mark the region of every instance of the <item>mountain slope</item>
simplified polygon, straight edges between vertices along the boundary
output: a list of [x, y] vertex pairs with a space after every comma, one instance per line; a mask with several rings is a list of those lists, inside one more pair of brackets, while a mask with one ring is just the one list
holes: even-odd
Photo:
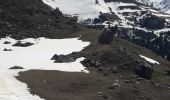
[[56, 34], [60, 34], [61, 32], [66, 33], [67, 31], [76, 30], [75, 27], [78, 27], [74, 23], [70, 22], [70, 20], [63, 16], [61, 12], [57, 9], [56, 10], [52, 10], [49, 6], [45, 5], [41, 0], [35, 0], [31, 2], [27, 0], [1, 0], [0, 3], [0, 36], [2, 37], [12, 35], [12, 37], [17, 38], [35, 37], [43, 36], [47, 36], [52, 37]]
[[137, 1], [151, 6], [152, 6], [165, 12], [170, 13], [170, 1], [168, 0], [139, 0]]
[[[169, 78], [170, 76], [169, 62], [151, 51], [152, 50], [158, 53], [163, 53], [162, 56], [168, 56], [169, 46], [168, 15], [133, 0], [84, 0], [58, 0], [47, 0], [42, 2], [41, 0], [0, 0], [0, 22], [1, 26], [0, 31], [0, 37], [1, 53], [1, 69], [0, 71], [2, 80], [0, 80], [0, 86], [1, 90], [0, 99], [7, 100], [16, 100], [16, 98], [27, 99], [32, 99], [28, 96], [35, 96], [37, 95], [46, 100], [127, 100], [169, 100], [170, 82]], [[78, 44], [81, 40], [90, 42], [90, 45], [79, 52], [80, 48], [77, 52], [70, 53], [72, 49], [78, 49], [80, 45], [84, 47], [82, 43]], [[112, 40], [107, 44], [103, 44], [99, 42], [99, 37], [105, 37], [105, 33], [111, 35], [108, 40]], [[14, 77], [15, 75], [18, 80], [27, 84], [23, 90], [18, 82]], [[65, 40], [70, 37], [76, 37], [67, 42]], [[23, 38], [29, 38], [19, 41], [14, 39], [21, 39]], [[33, 37], [32, 42], [26, 42], [30, 40], [30, 37]], [[64, 71], [73, 71], [75, 67], [75, 72], [61, 72]], [[75, 60], [83, 56], [85, 59]], [[12, 68], [11, 64], [18, 64]], [[24, 89], [28, 98], [27, 98], [23, 92]], [[84, 70], [89, 71], [89, 73], [84, 73]], [[59, 40], [55, 38], [62, 38], [63, 40]], [[110, 30], [106, 27], [110, 25]], [[14, 40], [14, 44], [9, 40]], [[150, 51], [143, 46], [151, 49]], [[77, 16], [78, 18], [79, 24], [77, 23]], [[8, 96], [5, 94], [9, 94], [13, 96]], [[59, 7], [59, 9], [55, 9], [53, 8]], [[100, 31], [105, 27], [104, 31]], [[13, 85], [14, 81], [17, 85]], [[90, 29], [84, 28], [84, 26], [89, 28]], [[78, 62], [75, 65], [74, 61]], [[162, 35], [161, 37], [161, 31], [163, 31]], [[19, 50], [15, 56], [17, 50]], [[23, 65], [21, 67], [17, 65]]]

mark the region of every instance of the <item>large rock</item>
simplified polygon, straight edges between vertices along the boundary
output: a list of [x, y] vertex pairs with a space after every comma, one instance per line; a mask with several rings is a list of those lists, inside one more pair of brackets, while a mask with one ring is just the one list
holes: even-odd
[[32, 46], [34, 44], [29, 42], [23, 43], [20, 41], [18, 41], [18, 42], [12, 45], [12, 46], [25, 47]]
[[69, 62], [73, 62], [77, 59], [73, 57], [68, 55], [59, 55], [55, 54], [51, 59], [51, 60], [55, 60], [55, 63], [62, 63]]
[[102, 33], [98, 38], [98, 42], [101, 44], [110, 44], [111, 43], [113, 39], [113, 35], [112, 31], [108, 28], [104, 28], [103, 32]]
[[147, 79], [151, 79], [152, 77], [153, 69], [151, 65], [146, 62], [140, 64], [136, 67], [135, 68], [135, 73], [140, 76]]

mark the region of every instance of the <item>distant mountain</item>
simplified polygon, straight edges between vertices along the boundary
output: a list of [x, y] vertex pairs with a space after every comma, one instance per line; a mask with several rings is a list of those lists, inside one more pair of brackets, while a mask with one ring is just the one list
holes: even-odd
[[[113, 33], [115, 33], [115, 36], [119, 36], [120, 37], [131, 41], [139, 45], [150, 49], [165, 58], [170, 60], [170, 16], [169, 14], [164, 12], [164, 11], [168, 12], [169, 6], [168, 7], [169, 1], [163, 0], [165, 1], [159, 0], [106, 0], [70, 0], [43, 0], [44, 3], [52, 7], [53, 9], [58, 8], [60, 9], [62, 13], [66, 16], [73, 16], [78, 18], [78, 22], [88, 28], [102, 29], [105, 27], [110, 25], [113, 29]], [[118, 30], [114, 31], [114, 27], [118, 27]]]
[[170, 13], [170, 1], [168, 0], [136, 0], [142, 3], [147, 4], [159, 9], [168, 13]]

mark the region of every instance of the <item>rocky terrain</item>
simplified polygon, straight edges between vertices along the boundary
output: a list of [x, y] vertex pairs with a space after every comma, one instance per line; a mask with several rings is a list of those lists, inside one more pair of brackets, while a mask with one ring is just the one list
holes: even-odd
[[[13, 67], [9, 66], [8, 70], [13, 70], [10, 74], [16, 71], [20, 73], [14, 77], [22, 82], [27, 84], [30, 93], [40, 97], [32, 100], [115, 100], [169, 100], [170, 96], [170, 64], [168, 60], [170, 60], [170, 32], [170, 15], [155, 8], [148, 3], [137, 0], [87, 0], [83, 1], [79, 0], [74, 0], [71, 2], [68, 0], [62, 0], [60, 1], [54, 0], [0, 0], [0, 41], [10, 38], [17, 39], [14, 43], [6, 40], [1, 47], [4, 45], [11, 45], [12, 49], [8, 48], [2, 48], [2, 52], [11, 52], [21, 48], [27, 48], [39, 45], [36, 41], [32, 42], [24, 42], [20, 39], [25, 39], [30, 38], [39, 39], [39, 44], [48, 44], [46, 49], [44, 49], [45, 45], [41, 45], [44, 51], [52, 48], [61, 49], [57, 47], [64, 48], [66, 43], [71, 45], [67, 47], [77, 49], [72, 40], [69, 44], [64, 41], [58, 45], [58, 42], [51, 43], [50, 39], [58, 39], [73, 38], [79, 37], [79, 40], [72, 39], [75, 41], [84, 41], [84, 43], [78, 44], [83, 46], [80, 48], [87, 46], [81, 52], [79, 49], [71, 53], [56, 53], [53, 51], [50, 52], [51, 56], [48, 59], [48, 63], [58, 64], [55, 66], [29, 66], [29, 64], [24, 66], [14, 65]], [[85, 58], [78, 62], [86, 68], [80, 72], [69, 72], [62, 70], [50, 70], [53, 69], [57, 69], [58, 66], [65, 67], [71, 66], [72, 70], [79, 65], [73, 65], [81, 56]], [[45, 38], [49, 39], [46, 43], [41, 41]], [[21, 59], [19, 55], [14, 55], [17, 59]], [[41, 59], [34, 56], [34, 61]], [[2, 62], [0, 65], [3, 68], [4, 62], [2, 58]], [[1, 69], [0, 73], [4, 74], [4, 69]], [[90, 42], [89, 47], [86, 42]], [[36, 51], [38, 47], [32, 49]], [[60, 64], [65, 64], [65, 66], [61, 66]], [[22, 98], [27, 100], [30, 98]], [[0, 96], [4, 97], [2, 93]], [[7, 99], [1, 98], [4, 100], [9, 100]], [[12, 100], [16, 100], [14, 97]], [[64, 50], [68, 51], [66, 48]]]

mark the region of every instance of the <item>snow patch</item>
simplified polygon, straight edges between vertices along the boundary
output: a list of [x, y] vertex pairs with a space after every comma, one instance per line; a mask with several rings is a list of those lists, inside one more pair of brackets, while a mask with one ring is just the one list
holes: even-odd
[[[15, 77], [16, 76], [17, 76], [20, 71], [25, 71], [33, 69], [42, 70], [55, 70], [71, 72], [84, 72], [88, 73], [88, 71], [81, 65], [80, 61], [81, 61], [85, 58], [80, 58], [75, 61], [76, 62], [66, 63], [54, 63], [54, 61], [50, 60], [53, 55], [56, 54], [62, 54], [66, 55], [71, 53], [74, 52], [78, 52], [82, 50], [85, 47], [89, 45], [89, 42], [83, 42], [77, 38], [65, 39], [50, 39], [44, 38], [32, 39], [32, 38], [21, 40], [23, 42], [29, 42], [34, 43], [34, 45], [27, 47], [13, 47], [12, 45], [16, 43], [17, 41], [13, 39], [9, 38], [4, 38], [0, 40], [0, 75], [0, 100], [45, 100], [35, 95], [31, 95], [28, 90], [27, 85], [18, 81]], [[19, 70], [15, 69], [14, 70], [8, 69], [14, 66], [20, 66], [24, 68]], [[5, 40], [11, 42], [11, 44], [4, 44]], [[10, 49], [12, 49], [12, 51], [3, 51], [5, 48]]]
[[147, 57], [142, 55], [139, 55], [140, 57], [151, 63], [156, 64], [161, 64], [159, 62]]

